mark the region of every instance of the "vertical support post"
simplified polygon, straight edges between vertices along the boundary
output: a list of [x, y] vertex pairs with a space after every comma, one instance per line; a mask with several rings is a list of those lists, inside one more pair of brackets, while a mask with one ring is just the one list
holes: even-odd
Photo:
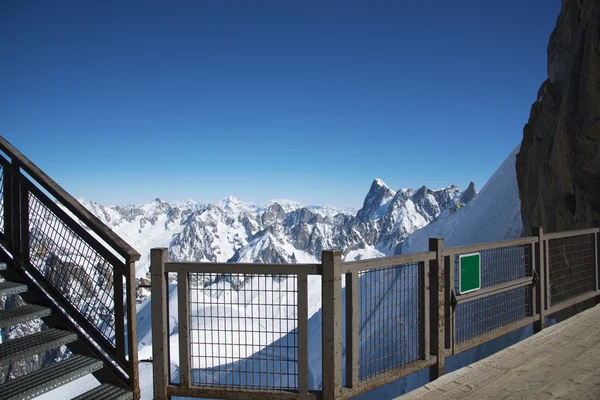
[[8, 164], [2, 164], [3, 174], [3, 186], [2, 190], [3, 196], [3, 212], [4, 224], [3, 228], [4, 236], [5, 240], [9, 247], [12, 247], [12, 231], [13, 233], [12, 226], [12, 175], [13, 177], [12, 169], [12, 165]]
[[308, 362], [308, 277], [306, 273], [297, 274], [297, 286], [298, 328], [298, 392], [301, 394], [308, 394], [309, 387], [308, 384], [308, 375], [309, 371]]
[[[598, 257], [600, 253], [599, 242], [599, 235], [600, 231], [598, 229], [594, 235], [594, 245], [595, 243], [594, 249], [595, 271], [595, 289], [597, 293], [600, 289], [600, 263]], [[600, 220], [594, 220], [593, 224], [594, 228], [600, 228]]]
[[29, 265], [30, 251], [29, 221], [29, 193], [25, 185], [21, 184], [20, 187], [20, 226], [21, 236], [20, 240], [21, 246], [21, 258], [24, 264]]
[[322, 347], [323, 351], [322, 368], [323, 390], [323, 398], [332, 400], [341, 398], [342, 376], [342, 318], [341, 295], [341, 272], [342, 260], [340, 251], [323, 251], [322, 256], [322, 265], [323, 269], [322, 282]]
[[451, 262], [451, 256], [444, 256], [444, 272], [445, 290], [444, 294], [445, 302], [445, 335], [444, 339], [445, 343], [445, 349], [452, 349], [454, 355], [454, 350], [455, 340], [454, 336], [455, 318], [455, 313], [452, 304], [452, 296], [454, 293], [454, 287], [455, 283], [454, 276], [454, 266]]
[[20, 195], [20, 178], [19, 180], [20, 169], [19, 165], [13, 159], [11, 172], [12, 180], [12, 189], [11, 193], [12, 213], [13, 218], [12, 223], [13, 249], [14, 253], [17, 257], [22, 259], [21, 249], [20, 220], [21, 222]]
[[167, 387], [169, 383], [168, 332], [167, 306], [168, 302], [166, 286], [166, 281], [164, 264], [168, 261], [168, 250], [165, 248], [155, 248], [151, 250], [151, 287], [152, 301], [151, 308], [152, 316], [153, 368], [153, 391], [155, 400], [167, 400]]
[[[14, 161], [5, 169], [5, 180], [9, 181], [8, 188], [5, 184], [5, 190], [8, 189], [4, 194], [5, 220], [5, 236], [9, 247], [9, 251], [15, 256], [20, 259], [21, 255], [20, 231], [21, 227], [20, 206], [20, 198], [19, 165]], [[6, 172], [8, 172], [8, 179], [6, 179]]]
[[345, 274], [345, 289], [346, 311], [346, 386], [351, 388], [356, 386], [359, 381], [359, 326], [360, 322], [358, 292], [358, 272], [355, 271]]
[[430, 333], [431, 329], [430, 320], [430, 280], [427, 279], [428, 273], [425, 262], [418, 262], [419, 274], [419, 304], [420, 318], [419, 323], [420, 337], [422, 341], [421, 353], [420, 356], [422, 360], [429, 360], [430, 356]]
[[445, 323], [446, 305], [445, 290], [446, 286], [445, 279], [444, 248], [444, 238], [429, 238], [429, 251], [436, 251], [436, 259], [430, 262], [429, 278], [430, 282], [431, 328], [431, 354], [437, 355], [437, 363], [430, 367], [430, 379], [434, 380], [444, 374], [445, 366]]
[[189, 314], [189, 276], [187, 272], [183, 271], [179, 271], [177, 275], [178, 289], [178, 299], [179, 343], [179, 356], [180, 386], [185, 389], [190, 387], [191, 378], [190, 371], [190, 336], [189, 323], [190, 319]]
[[542, 264], [544, 272], [544, 277], [542, 281], [544, 283], [545, 303], [545, 309], [549, 309], [552, 305], [551, 298], [551, 288], [550, 260], [549, 251], [550, 241], [544, 238], [544, 240], [540, 242], [540, 257], [544, 259], [542, 259], [543, 264]]
[[549, 278], [546, 273], [545, 260], [546, 262], [545, 251], [545, 243], [543, 227], [531, 227], [532, 235], [538, 237], [538, 242], [534, 244], [534, 248], [533, 255], [535, 262], [534, 266], [538, 279], [535, 289], [535, 306], [537, 314], [539, 314], [539, 320], [533, 324], [534, 334], [539, 332], [544, 329], [546, 313], [546, 291]]
[[123, 292], [123, 272], [121, 267], [119, 267], [114, 269], [113, 278], [114, 301], [115, 321], [115, 328], [116, 356], [120, 361], [125, 361], [125, 316]]
[[127, 270], [125, 275], [126, 293], [127, 321], [127, 326], [128, 350], [130, 369], [129, 373], [130, 379], [130, 387], [133, 392], [133, 400], [139, 400], [141, 396], [140, 392], [139, 381], [138, 345], [137, 328], [136, 292], [135, 281], [135, 261], [126, 260], [126, 266]]

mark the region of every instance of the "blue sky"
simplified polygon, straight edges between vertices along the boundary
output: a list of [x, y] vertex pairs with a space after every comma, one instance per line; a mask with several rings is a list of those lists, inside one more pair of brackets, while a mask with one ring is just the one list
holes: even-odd
[[522, 130], [539, 87], [546, 78], [546, 46], [560, 9], [560, 0], [352, 1], [163, 1], [4, 1], [0, 2], [0, 133], [72, 194], [106, 204], [137, 203], [154, 199], [212, 201], [231, 195], [251, 202], [287, 197], [308, 204], [360, 206], [373, 178], [380, 178], [393, 188], [426, 186], [436, 188], [456, 184], [464, 189], [473, 180], [479, 189], [521, 140]]

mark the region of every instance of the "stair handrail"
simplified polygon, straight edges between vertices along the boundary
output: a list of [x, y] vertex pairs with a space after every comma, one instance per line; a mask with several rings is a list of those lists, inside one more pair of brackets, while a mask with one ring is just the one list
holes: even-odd
[[[140, 254], [128, 244], [4, 138], [0, 135], [0, 164], [3, 170], [2, 184], [4, 228], [0, 243], [12, 252], [13, 259], [27, 271], [32, 282], [43, 290], [47, 299], [57, 304], [61, 310], [73, 320], [80, 339], [86, 347], [92, 349], [119, 381], [132, 390], [134, 399], [140, 398], [136, 315], [135, 262], [140, 259]], [[80, 299], [64, 297], [59, 288], [48, 286], [50, 282], [45, 278], [43, 273], [32, 264], [29, 255], [29, 199], [32, 194], [41, 205], [49, 210], [85, 243], [113, 266], [109, 287], [113, 296], [114, 314], [113, 339], [109, 338], [89, 321], [89, 317], [75, 308], [72, 302]], [[109, 340], [115, 340], [113, 344]]]
[[11, 144], [0, 134], [0, 149], [16, 164], [60, 202], [64, 206], [91, 229], [96, 234], [123, 257], [131, 262], [138, 261], [141, 257], [139, 253], [87, 209], [38, 167]]

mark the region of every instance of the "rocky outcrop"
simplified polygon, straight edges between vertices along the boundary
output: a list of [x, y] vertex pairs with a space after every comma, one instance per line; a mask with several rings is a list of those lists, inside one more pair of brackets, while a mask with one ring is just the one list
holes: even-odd
[[525, 233], [529, 235], [531, 226], [543, 226], [548, 232], [589, 227], [593, 220], [600, 218], [600, 2], [596, 0], [563, 0], [563, 7], [548, 45], [548, 78], [539, 89], [537, 101], [532, 105], [529, 121], [524, 128], [521, 149], [517, 156], [516, 166], [522, 217]]
[[474, 182], [470, 182], [470, 183], [467, 189], [462, 194], [460, 198], [460, 203], [465, 204], [469, 203], [477, 194], [477, 193]]

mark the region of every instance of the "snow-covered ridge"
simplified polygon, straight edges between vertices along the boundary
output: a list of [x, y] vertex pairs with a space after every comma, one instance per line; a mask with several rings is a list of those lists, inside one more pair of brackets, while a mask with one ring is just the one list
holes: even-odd
[[148, 273], [150, 248], [168, 246], [170, 259], [180, 261], [221, 262], [252, 262], [275, 263], [318, 262], [323, 249], [342, 249], [346, 260], [395, 254], [406, 237], [434, 220], [444, 211], [456, 208], [468, 191], [462, 192], [456, 185], [433, 191], [427, 188], [391, 190], [380, 178], [372, 183], [360, 210], [354, 213], [332, 207], [313, 205], [307, 206], [292, 200], [273, 200], [263, 204], [242, 201], [230, 196], [214, 204], [197, 203], [190, 200], [179, 202], [166, 202], [159, 199], [138, 205], [106, 206], [82, 199], [81, 203], [140, 253], [143, 257], [136, 265], [136, 276], [144, 276]]

